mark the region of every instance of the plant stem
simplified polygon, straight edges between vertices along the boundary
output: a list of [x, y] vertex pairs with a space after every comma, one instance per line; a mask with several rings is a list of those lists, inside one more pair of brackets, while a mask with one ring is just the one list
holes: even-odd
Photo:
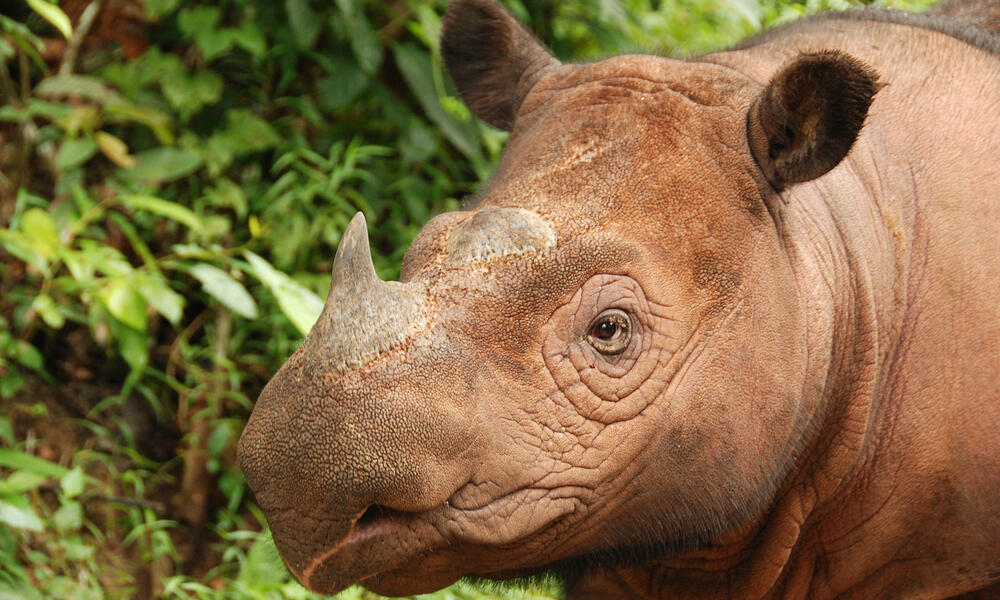
[[58, 75], [64, 76], [72, 74], [80, 48], [85, 38], [89, 32], [103, 4], [103, 0], [93, 0], [84, 10], [69, 42], [58, 70]]

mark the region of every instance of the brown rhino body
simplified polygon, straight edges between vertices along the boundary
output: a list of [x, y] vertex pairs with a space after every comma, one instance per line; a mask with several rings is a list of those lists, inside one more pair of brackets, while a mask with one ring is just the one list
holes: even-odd
[[353, 221], [338, 252], [330, 298], [316, 328], [265, 389], [241, 439], [240, 460], [290, 571], [308, 587], [331, 593], [356, 582], [383, 594], [408, 594], [440, 588], [466, 574], [502, 579], [549, 570], [565, 575], [568, 598], [944, 598], [977, 592], [984, 598], [1000, 595], [1000, 104], [1000, 44], [986, 31], [941, 20], [869, 12], [817, 17], [765, 35], [737, 49], [686, 61], [634, 55], [581, 65], [559, 64], [504, 11], [483, 0], [455, 0], [446, 17], [443, 52], [456, 86], [476, 114], [513, 132], [498, 170], [475, 208], [435, 218], [407, 253], [400, 282], [380, 282], [371, 268], [363, 219]]

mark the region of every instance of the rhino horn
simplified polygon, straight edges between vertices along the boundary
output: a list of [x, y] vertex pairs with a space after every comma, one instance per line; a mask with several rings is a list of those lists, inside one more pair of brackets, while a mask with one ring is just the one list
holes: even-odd
[[333, 298], [334, 292], [339, 290], [359, 292], [382, 283], [375, 270], [370, 250], [366, 219], [362, 213], [358, 212], [351, 220], [342, 237], [336, 253], [332, 271], [331, 293], [329, 298]]
[[425, 313], [426, 289], [422, 284], [381, 281], [376, 272], [370, 251], [366, 220], [360, 211], [352, 219], [343, 235], [333, 264], [331, 288], [322, 313], [303, 345], [305, 352], [322, 357], [324, 371], [335, 373], [362, 366], [403, 343], [428, 324]]

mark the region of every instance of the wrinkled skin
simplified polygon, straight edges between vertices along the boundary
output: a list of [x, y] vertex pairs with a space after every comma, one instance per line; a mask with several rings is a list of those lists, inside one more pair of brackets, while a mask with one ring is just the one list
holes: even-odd
[[265, 388], [240, 441], [240, 460], [289, 570], [306, 586], [329, 594], [356, 582], [387, 595], [429, 592], [468, 574], [500, 579], [552, 570], [565, 576], [568, 598], [943, 598], [976, 592], [994, 598], [1000, 587], [1000, 303], [1000, 57], [940, 31], [882, 18], [815, 19], [771, 33], [739, 49], [684, 62], [648, 56], [622, 56], [591, 64], [560, 65], [502, 10], [483, 0], [455, 0], [445, 21], [444, 55], [457, 87], [474, 112], [495, 125], [514, 129], [499, 168], [476, 207], [435, 217], [419, 235], [405, 257], [400, 284], [379, 282], [371, 269], [362, 217], [354, 219], [337, 254], [331, 296], [316, 328]]

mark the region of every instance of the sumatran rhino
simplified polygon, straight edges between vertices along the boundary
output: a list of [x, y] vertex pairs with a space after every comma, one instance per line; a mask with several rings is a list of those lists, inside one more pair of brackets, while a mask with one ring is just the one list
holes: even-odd
[[336, 254], [330, 296], [314, 330], [264, 389], [240, 441], [240, 462], [290, 571], [307, 587], [330, 594], [356, 582], [388, 596], [435, 590], [465, 575], [502, 579], [549, 571], [563, 576], [569, 598], [941, 598], [974, 592], [994, 599], [1000, 592], [1000, 252], [1000, 46], [988, 30], [935, 18], [869, 10], [815, 17], [772, 31], [736, 49], [686, 61], [631, 54], [588, 64], [560, 64], [505, 10], [486, 0], [454, 0], [445, 16], [442, 52], [455, 86], [477, 116], [512, 133], [498, 169], [474, 207], [433, 218], [408, 249], [399, 282], [381, 282], [372, 266], [364, 218], [354, 217]]

